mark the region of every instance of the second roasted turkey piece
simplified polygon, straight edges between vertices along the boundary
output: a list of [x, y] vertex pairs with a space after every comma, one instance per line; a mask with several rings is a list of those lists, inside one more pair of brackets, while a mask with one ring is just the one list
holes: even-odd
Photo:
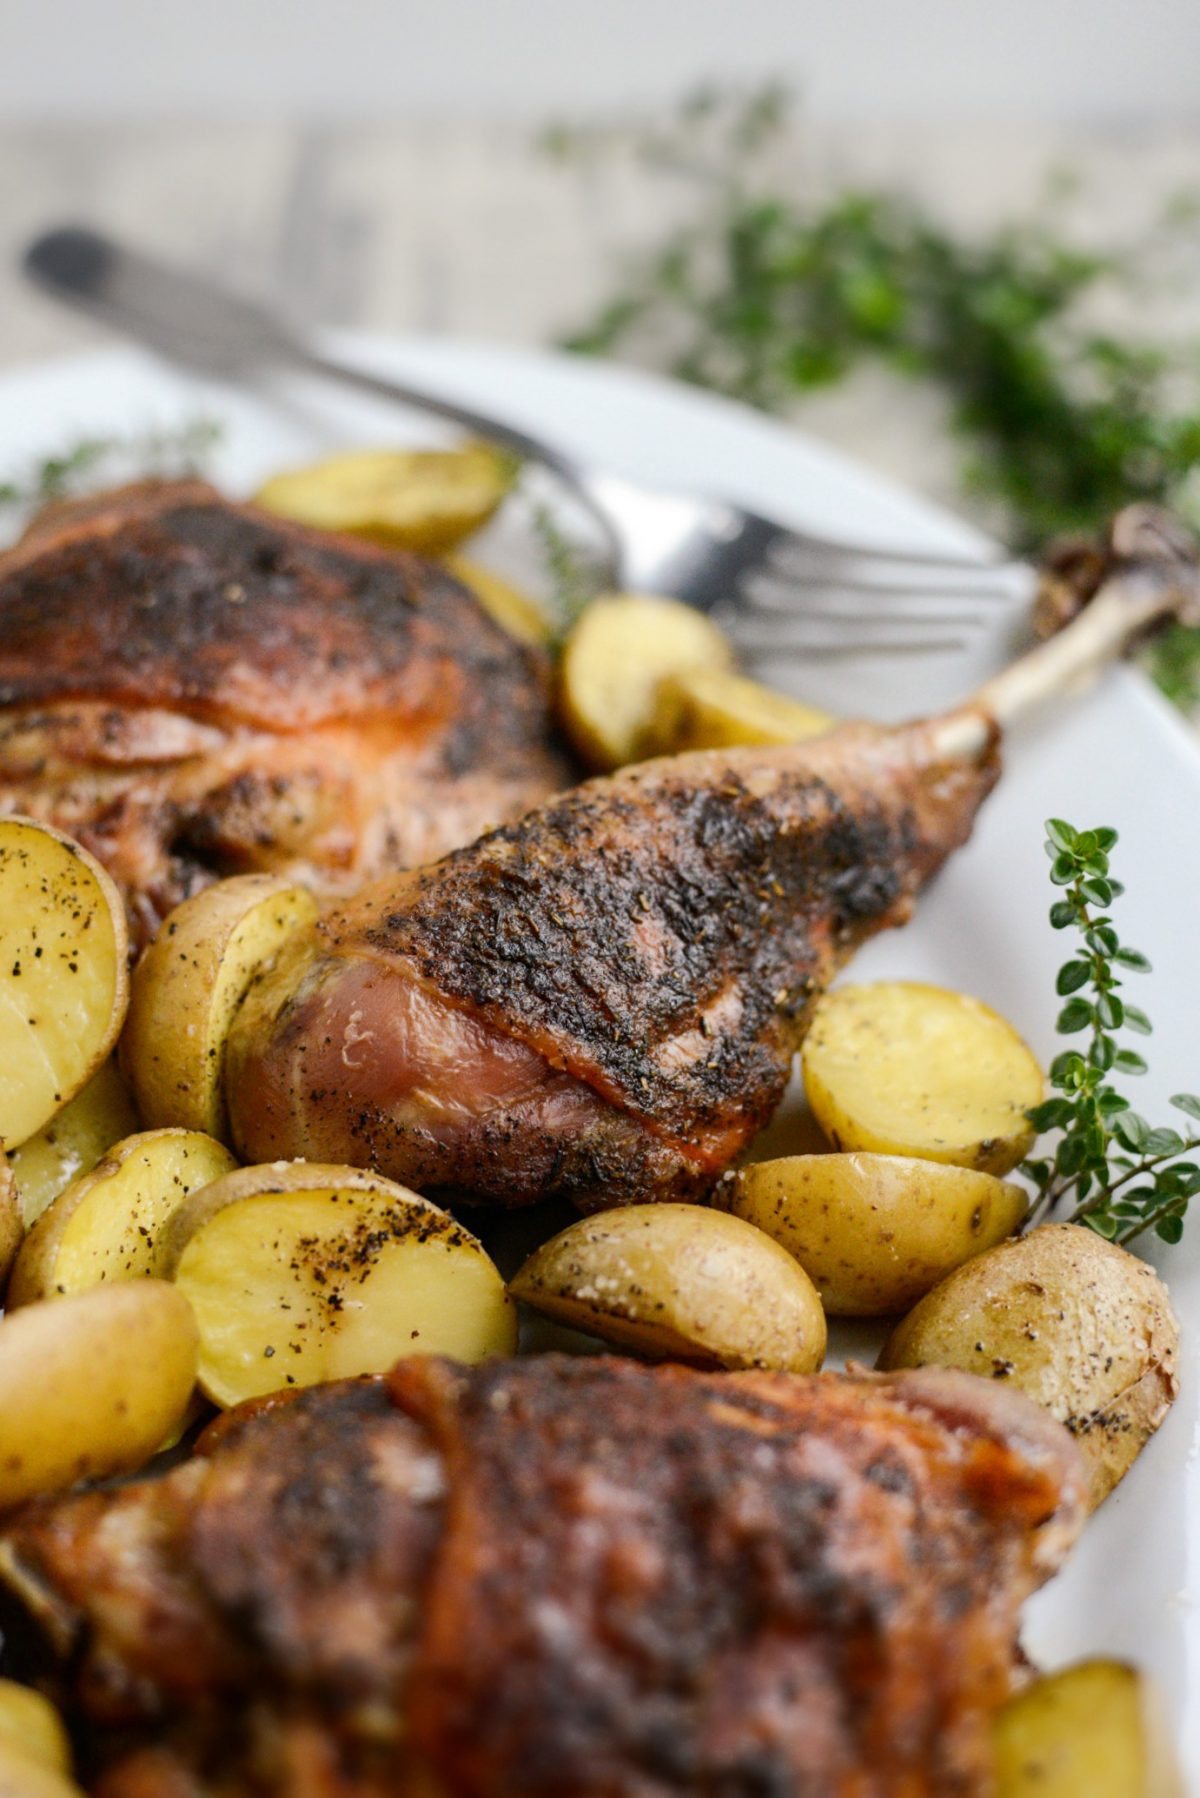
[[350, 891], [376, 875], [434, 859], [570, 783], [574, 771], [553, 739], [547, 658], [513, 640], [443, 568], [416, 557], [290, 524], [192, 481], [142, 485], [47, 509], [0, 563], [0, 811], [18, 811], [59, 826], [107, 865], [125, 896], [137, 942], [149, 938], [168, 909], [218, 876], [262, 870], [290, 873], [325, 892]]

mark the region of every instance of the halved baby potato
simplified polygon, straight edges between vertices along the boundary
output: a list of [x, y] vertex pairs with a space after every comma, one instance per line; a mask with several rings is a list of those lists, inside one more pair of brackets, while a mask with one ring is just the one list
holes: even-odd
[[1026, 1155], [1035, 1135], [1024, 1114], [1044, 1098], [1044, 1078], [1036, 1058], [1010, 1024], [979, 999], [931, 985], [901, 981], [840, 987], [820, 1000], [802, 1052], [805, 1091], [821, 1127], [835, 1148], [915, 1157], [1004, 1175]]
[[813, 1284], [795, 1260], [767, 1235], [741, 1219], [693, 1205], [663, 1203], [622, 1207], [577, 1221], [534, 1252], [508, 1285], [512, 1296], [556, 1320], [653, 1359], [670, 1359], [708, 1368], [768, 1368], [803, 1373], [816, 1371], [824, 1357], [827, 1335], [825, 1316]]
[[1145, 1676], [1129, 1665], [1097, 1658], [1034, 1681], [1002, 1707], [993, 1724], [996, 1798], [1184, 1798], [1184, 1787], [1157, 1691]]
[[1122, 1478], [1165, 1417], [1177, 1393], [1179, 1330], [1166, 1289], [1149, 1263], [1078, 1224], [1044, 1225], [968, 1260], [926, 1295], [895, 1328], [878, 1359], [883, 1370], [930, 1365], [952, 1367], [1005, 1383], [1036, 1400], [1071, 1431], [1090, 1465], [1090, 1501], [1095, 1507]]
[[102, 1282], [161, 1275], [164, 1270], [163, 1232], [167, 1221], [192, 1193], [233, 1170], [237, 1162], [219, 1142], [201, 1133], [177, 1128], [138, 1133], [115, 1145], [92, 1171], [82, 1176], [56, 1198], [25, 1237], [13, 1270], [8, 1293], [10, 1308], [82, 1291]]
[[80, 1479], [106, 1477], [138, 1468], [156, 1452], [185, 1412], [195, 1380], [199, 1336], [191, 1309], [183, 1293], [157, 1279], [106, 1284], [50, 1304], [31, 1306], [0, 1318], [0, 1508], [69, 1486]]
[[235, 1013], [255, 977], [271, 967], [280, 948], [294, 933], [312, 923], [317, 914], [317, 902], [305, 888], [274, 875], [248, 874], [217, 882], [180, 904], [169, 914], [134, 969], [129, 1010], [120, 1044], [120, 1060], [145, 1127], [179, 1126], [225, 1140], [228, 1127], [223, 1091], [225, 1042]]
[[70, 1741], [64, 1724], [56, 1708], [37, 1690], [9, 1679], [0, 1679], [0, 1753], [13, 1748], [31, 1760], [54, 1771], [67, 1774], [71, 1767]]
[[107, 1149], [138, 1129], [139, 1118], [114, 1058], [109, 1058], [78, 1095], [56, 1114], [46, 1126], [9, 1155], [25, 1226], [30, 1227], [51, 1203], [72, 1182], [95, 1166]]
[[458, 554], [449, 554], [442, 559], [453, 576], [472, 591], [485, 611], [516, 640], [535, 647], [545, 647], [550, 641], [552, 633], [548, 615], [530, 597], [493, 572]]
[[201, 1332], [200, 1384], [209, 1397], [223, 1407], [290, 1385], [306, 1385], [366, 1372], [383, 1372], [404, 1354], [443, 1354], [468, 1363], [515, 1352], [516, 1315], [497, 1270], [479, 1243], [451, 1215], [407, 1189], [364, 1170], [303, 1162], [283, 1162], [235, 1171], [198, 1193], [175, 1214], [166, 1230], [166, 1265], [194, 1308]]
[[125, 909], [111, 877], [90, 854], [57, 830], [22, 817], [0, 817], [0, 1069], [0, 1149], [14, 1149], [41, 1129], [82, 1088], [111, 1051], [124, 1017], [128, 994], [128, 942]]
[[836, 721], [831, 715], [724, 667], [699, 666], [673, 673], [660, 681], [655, 698], [654, 715], [648, 731], [646, 751], [659, 754], [740, 746], [780, 746], [808, 739], [831, 729]]
[[749, 1165], [717, 1188], [721, 1207], [762, 1229], [795, 1257], [811, 1278], [828, 1314], [847, 1316], [888, 1316], [905, 1311], [957, 1266], [1012, 1234], [1026, 1216], [1029, 1201], [1024, 1189], [984, 1173], [912, 1158], [864, 1153], [797, 1155]]
[[659, 685], [664, 678], [698, 666], [729, 670], [733, 664], [733, 652], [726, 637], [704, 614], [674, 599], [634, 594], [610, 594], [594, 599], [583, 611], [567, 637], [559, 669], [559, 710], [564, 727], [582, 758], [595, 770], [608, 771], [654, 752], [648, 737], [655, 718]]
[[518, 470], [514, 458], [495, 446], [477, 441], [450, 450], [361, 450], [348, 452], [273, 476], [257, 493], [255, 503], [267, 510], [316, 528], [363, 535], [387, 545], [433, 554], [449, 550], [490, 520], [510, 490]]

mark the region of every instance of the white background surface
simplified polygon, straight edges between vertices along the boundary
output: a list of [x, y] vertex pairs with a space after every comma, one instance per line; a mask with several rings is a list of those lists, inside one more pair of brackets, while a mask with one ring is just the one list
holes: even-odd
[[470, 117], [529, 118], [669, 100], [692, 82], [783, 76], [802, 85], [814, 120], [1057, 119], [1062, 121], [1194, 118], [1199, 107], [1200, 7], [1195, 0], [800, 0], [201, 0], [5, 0], [0, 9], [0, 116], [25, 121], [76, 123], [99, 119], [261, 118], [279, 112], [355, 124], [371, 119]]

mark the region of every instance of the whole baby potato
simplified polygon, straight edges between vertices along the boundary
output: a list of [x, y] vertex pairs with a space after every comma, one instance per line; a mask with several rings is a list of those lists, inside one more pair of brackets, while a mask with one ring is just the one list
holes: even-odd
[[936, 1365], [954, 1367], [1011, 1384], [1044, 1406], [1075, 1435], [1091, 1467], [1091, 1503], [1096, 1506], [1125, 1474], [1152, 1433], [1159, 1427], [1176, 1395], [1179, 1331], [1164, 1285], [1146, 1262], [1079, 1225], [1045, 1225], [969, 1260], [929, 1293], [897, 1327], [878, 1358], [881, 1369]]
[[1029, 1202], [1023, 1189], [987, 1174], [912, 1158], [865, 1153], [795, 1155], [749, 1165], [717, 1189], [721, 1207], [763, 1229], [797, 1259], [814, 1283], [828, 1314], [847, 1316], [888, 1316], [903, 1312], [961, 1263], [1010, 1236], [1025, 1217]]
[[22, 1244], [24, 1229], [19, 1198], [15, 1178], [4, 1156], [0, 1153], [0, 1293], [3, 1289], [9, 1270]]
[[820, 1367], [826, 1347], [826, 1322], [817, 1292], [798, 1263], [765, 1234], [741, 1219], [693, 1205], [660, 1203], [622, 1207], [577, 1221], [533, 1253], [508, 1286], [511, 1295], [556, 1320], [652, 1358], [674, 1360], [708, 1368], [766, 1368], [808, 1373]]
[[976, 997], [921, 983], [896, 981], [840, 987], [820, 999], [801, 1055], [806, 1095], [821, 1127], [835, 1148], [912, 1156], [1004, 1175], [1024, 1157], [1035, 1136], [1025, 1113], [1044, 1098], [1044, 1079], [1038, 1062], [1013, 1026]]
[[50, 1303], [33, 1305], [0, 1319], [0, 1507], [68, 1487], [80, 1479], [104, 1477], [138, 1468], [158, 1450], [185, 1411], [195, 1381], [199, 1338], [191, 1307], [180, 1292], [164, 1282], [148, 1279], [103, 1285]]

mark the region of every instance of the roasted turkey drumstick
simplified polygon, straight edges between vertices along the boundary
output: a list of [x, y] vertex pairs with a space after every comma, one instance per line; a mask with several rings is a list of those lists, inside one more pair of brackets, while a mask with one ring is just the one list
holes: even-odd
[[512, 1206], [559, 1194], [585, 1209], [627, 1201], [700, 1198], [767, 1120], [781, 1096], [816, 995], [865, 938], [908, 917], [916, 892], [969, 834], [976, 811], [998, 776], [999, 727], [1033, 699], [1069, 680], [1151, 618], [1195, 593], [1194, 568], [1165, 549], [1144, 517], [1132, 553], [1078, 621], [945, 718], [890, 730], [854, 724], [797, 747], [697, 753], [643, 764], [558, 797], [430, 867], [373, 884], [298, 940], [244, 1006], [230, 1039], [227, 1094], [237, 1145], [248, 1161], [293, 1157], [368, 1165], [422, 1189]]
[[886, 1376], [709, 1375], [618, 1361], [549, 1356], [467, 1370], [429, 1359], [401, 1362], [388, 1378], [321, 1387], [222, 1419], [206, 1452], [161, 1479], [32, 1505], [0, 1535], [0, 1574], [48, 1642], [55, 1681], [99, 1770], [96, 1798], [774, 1798], [981, 1798], [988, 1790], [988, 1721], [1012, 1683], [1020, 1603], [1059, 1563], [1083, 1521], [1083, 1482], [1077, 1450], [1065, 1431], [1018, 1395], [942, 1370]]

